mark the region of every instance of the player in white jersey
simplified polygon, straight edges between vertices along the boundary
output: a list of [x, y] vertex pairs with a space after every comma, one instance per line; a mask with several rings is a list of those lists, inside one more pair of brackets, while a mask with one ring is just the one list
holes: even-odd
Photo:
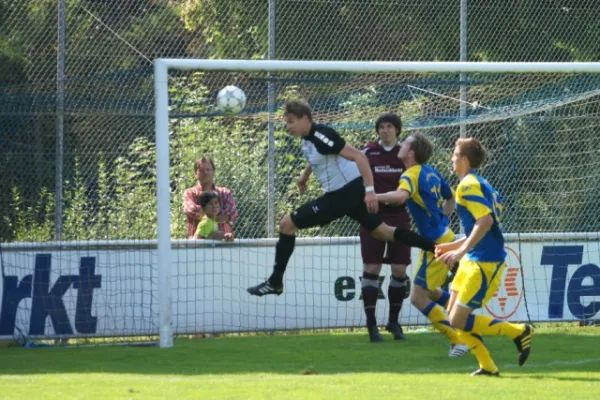
[[432, 252], [434, 251], [434, 242], [405, 228], [394, 228], [384, 223], [378, 213], [378, 202], [375, 192], [372, 172], [367, 157], [361, 152], [345, 142], [334, 129], [313, 122], [311, 107], [303, 100], [291, 100], [286, 103], [284, 116], [288, 130], [291, 136], [302, 138], [302, 149], [308, 163], [298, 182], [299, 191], [304, 192], [311, 173], [313, 173], [322, 185], [325, 194], [303, 205], [282, 219], [279, 225], [279, 239], [276, 246], [275, 259], [272, 275], [264, 282], [247, 289], [250, 294], [258, 296], [273, 294], [280, 295], [283, 291], [283, 277], [289, 260], [294, 250], [296, 230], [317, 226], [323, 226], [346, 215], [358, 222], [379, 240], [400, 242]]

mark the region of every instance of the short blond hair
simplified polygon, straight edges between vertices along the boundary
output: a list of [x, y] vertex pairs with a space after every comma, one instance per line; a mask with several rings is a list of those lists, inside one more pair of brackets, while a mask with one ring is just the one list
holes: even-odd
[[470, 137], [468, 138], [460, 138], [456, 141], [456, 145], [461, 155], [465, 156], [468, 160], [471, 168], [475, 169], [479, 168], [482, 164], [486, 157], [486, 151], [482, 144], [476, 138]]

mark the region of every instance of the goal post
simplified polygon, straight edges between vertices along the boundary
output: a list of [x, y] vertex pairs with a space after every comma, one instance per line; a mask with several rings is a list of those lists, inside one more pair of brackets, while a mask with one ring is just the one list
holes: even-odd
[[170, 166], [169, 157], [169, 142], [168, 89], [168, 64], [158, 59], [154, 65], [155, 109], [156, 139], [156, 163], [157, 213], [157, 258], [159, 273], [159, 347], [173, 347], [172, 310], [171, 281], [171, 265], [170, 189], [169, 170]]
[[[173, 296], [171, 214], [176, 202], [171, 198], [169, 113], [170, 105], [169, 75], [175, 71], [210, 73], [214, 72], [269, 73], [274, 76], [300, 74], [341, 74], [379, 77], [383, 74], [412, 74], [419, 77], [399, 82], [407, 88], [423, 115], [411, 109], [411, 99], [392, 100], [372, 107], [372, 111], [409, 109], [415, 115], [407, 129], [414, 130], [456, 126], [460, 124], [481, 125], [498, 121], [510, 121], [510, 128], [505, 127], [506, 137], [487, 136], [506, 158], [504, 167], [500, 166], [501, 160], [495, 158], [491, 170], [497, 179], [505, 179], [513, 197], [518, 221], [510, 223], [514, 230], [507, 234], [522, 274], [521, 256], [530, 250], [538, 259], [527, 260], [532, 268], [538, 268], [527, 277], [540, 286], [540, 293], [530, 293], [545, 299], [529, 299], [536, 304], [535, 320], [579, 320], [594, 316], [600, 305], [598, 294], [600, 279], [593, 268], [566, 272], [555, 258], [567, 257], [573, 265], [597, 265], [600, 221], [589, 221], [589, 225], [582, 226], [584, 218], [577, 218], [567, 221], [568, 215], [558, 213], [555, 224], [545, 212], [557, 212], [551, 208], [558, 204], [574, 213], [580, 212], [579, 202], [594, 203], [587, 195], [546, 206], [537, 204], [542, 199], [525, 192], [529, 180], [546, 179], [551, 176], [547, 170], [538, 176], [536, 172], [547, 159], [536, 147], [545, 145], [543, 134], [559, 132], [562, 136], [552, 139], [553, 152], [570, 131], [584, 133], [587, 149], [597, 155], [597, 140], [591, 136], [600, 114], [598, 107], [600, 63], [591, 62], [571, 63], [538, 62], [530, 63], [494, 62], [483, 63], [467, 62], [384, 62], [348, 61], [221, 60], [155, 59], [154, 66], [157, 202], [157, 239], [159, 278], [160, 347], [173, 346]], [[453, 86], [447, 93], [427, 86], [417, 87], [414, 82], [421, 82], [430, 74], [472, 75], [517, 76], [513, 78], [476, 82], [449, 81], [441, 78], [436, 81], [435, 88]], [[465, 84], [471, 85], [466, 101], [474, 111], [466, 117], [454, 115], [455, 109], [448, 105], [457, 102], [456, 89]], [[359, 122], [341, 118], [333, 118], [339, 126], [369, 125], [373, 122], [371, 114]], [[529, 157], [537, 164], [515, 180], [515, 163], [522, 164]], [[507, 278], [512, 284], [505, 299], [500, 301], [502, 310], [517, 290], [524, 296], [526, 283], [517, 289], [512, 278]], [[573, 146], [570, 154], [592, 160], [582, 147]], [[576, 292], [570, 293], [565, 280], [577, 275]], [[321, 104], [328, 104], [341, 99], [323, 99], [323, 90], [315, 89]], [[589, 290], [580, 280], [591, 275], [594, 287]], [[489, 103], [482, 104], [477, 96], [487, 90]], [[581, 184], [600, 183], [590, 173]], [[554, 184], [562, 184], [569, 174], [561, 172]], [[257, 107], [243, 116], [251, 119], [247, 114], [266, 112], [265, 107]], [[578, 187], [568, 186], [569, 196], [580, 195]], [[444, 102], [421, 101], [423, 93]], [[514, 137], [531, 133], [540, 136], [533, 140]], [[366, 92], [379, 83], [375, 82], [361, 92], [353, 86], [353, 94]], [[306, 77], [289, 79], [300, 87]], [[561, 109], [565, 105], [577, 108], [575, 114]], [[535, 207], [535, 220], [526, 214], [530, 207]], [[554, 245], [537, 248], [535, 244], [545, 241]], [[333, 86], [338, 80], [327, 75], [326, 81]], [[596, 163], [587, 167], [600, 173], [600, 166]], [[265, 265], [260, 274], [267, 276], [270, 265]], [[548, 190], [538, 185], [531, 192]], [[563, 318], [563, 308], [573, 314]], [[240, 262], [232, 254], [228, 262]], [[218, 88], [209, 88], [207, 98]], [[517, 309], [522, 304], [520, 299], [513, 304]], [[545, 74], [554, 77], [544, 83]], [[287, 79], [269, 76], [262, 79]], [[245, 93], [252, 103], [252, 93]], [[575, 305], [571, 303], [580, 297], [581, 301]], [[240, 238], [240, 246], [244, 247], [244, 238]], [[273, 329], [279, 329], [281, 325], [275, 324]], [[303, 328], [312, 328], [310, 322]], [[304, 325], [291, 328], [302, 329]]]

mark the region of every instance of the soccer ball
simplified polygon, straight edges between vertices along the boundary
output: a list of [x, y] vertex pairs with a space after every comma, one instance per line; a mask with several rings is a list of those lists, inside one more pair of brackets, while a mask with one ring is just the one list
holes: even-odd
[[229, 85], [220, 90], [217, 96], [217, 108], [222, 112], [227, 115], [233, 115], [239, 113], [244, 108], [246, 101], [246, 97], [244, 92], [238, 87], [231, 85]]

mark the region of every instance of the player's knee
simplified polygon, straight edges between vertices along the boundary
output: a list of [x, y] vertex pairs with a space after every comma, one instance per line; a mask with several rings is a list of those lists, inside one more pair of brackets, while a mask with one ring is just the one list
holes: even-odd
[[[393, 232], [390, 234], [386, 231], [390, 229], [389, 228], [385, 223], [380, 224], [376, 229], [371, 232], [371, 234], [375, 239], [385, 241], [389, 241], [393, 240]], [[388, 228], [387, 230], [385, 229]]]
[[464, 329], [464, 328], [466, 324], [466, 317], [468, 316], [463, 316], [461, 313], [457, 312], [451, 312], [450, 316], [449, 317], [449, 321], [452, 326], [457, 329]]
[[427, 293], [420, 287], [421, 286], [415, 285], [412, 291], [411, 296], [411, 304], [418, 309], [421, 310], [425, 309], [429, 303], [427, 296]]
[[364, 264], [364, 268], [363, 269], [365, 273], [379, 275], [381, 270], [381, 264]]
[[401, 264], [392, 264], [391, 268], [392, 270], [392, 275], [397, 278], [403, 279], [407, 276], [406, 272], [407, 268], [407, 265]]
[[415, 291], [414, 290], [411, 294], [411, 299], [410, 297], [411, 303], [416, 309], [422, 310], [421, 302], [420, 300], [415, 293]]
[[413, 306], [420, 310], [424, 307], [422, 307], [422, 302], [415, 290], [413, 290], [412, 294], [411, 292], [411, 297], [410, 299]]
[[284, 234], [291, 235], [295, 234], [296, 228], [296, 227], [291, 218], [288, 214], [280, 221], [279, 228], [279, 232]]

